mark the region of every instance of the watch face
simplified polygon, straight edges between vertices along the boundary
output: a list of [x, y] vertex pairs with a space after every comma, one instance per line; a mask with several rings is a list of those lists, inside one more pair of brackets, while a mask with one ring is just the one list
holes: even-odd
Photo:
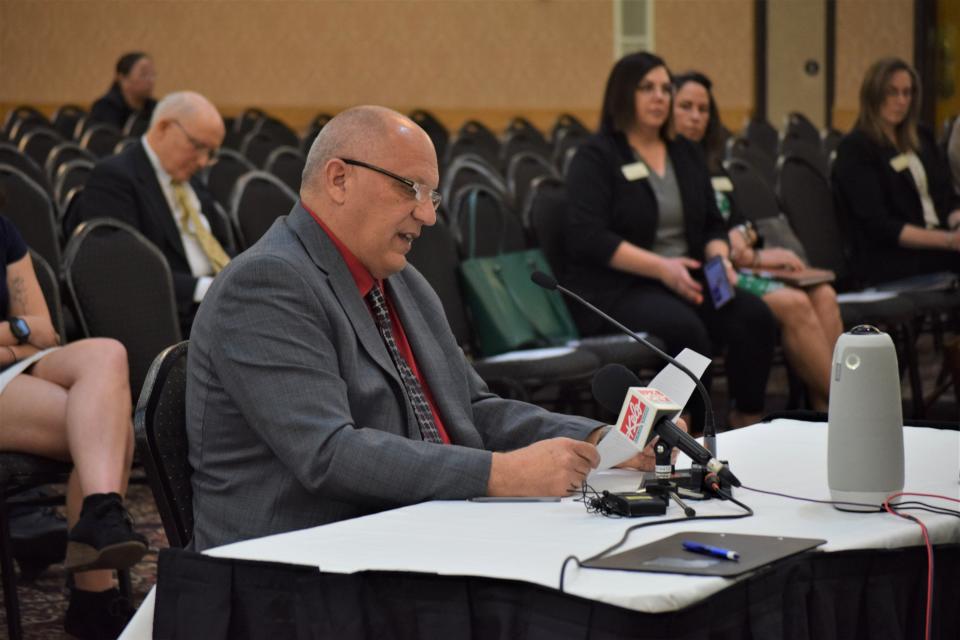
[[11, 331], [16, 338], [22, 343], [26, 341], [30, 334], [29, 326], [23, 318], [15, 317], [10, 319], [10, 325]]

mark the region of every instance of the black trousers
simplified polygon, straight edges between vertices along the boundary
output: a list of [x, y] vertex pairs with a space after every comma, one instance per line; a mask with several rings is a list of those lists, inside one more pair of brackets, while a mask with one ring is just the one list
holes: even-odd
[[603, 310], [635, 331], [645, 331], [663, 340], [670, 355], [676, 355], [684, 348], [690, 348], [711, 358], [726, 349], [726, 366], [732, 403], [739, 411], [747, 413], [763, 413], [765, 393], [778, 333], [775, 320], [767, 305], [757, 296], [738, 288], [735, 297], [721, 309], [715, 310], [710, 300], [705, 300], [699, 307], [687, 302], [658, 282], [638, 279], [637, 283]]

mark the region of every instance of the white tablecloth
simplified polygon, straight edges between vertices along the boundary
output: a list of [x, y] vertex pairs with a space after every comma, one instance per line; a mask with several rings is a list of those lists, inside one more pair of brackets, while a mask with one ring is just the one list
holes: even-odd
[[[519, 580], [556, 588], [563, 559], [573, 553], [583, 560], [613, 544], [638, 519], [613, 519], [586, 513], [583, 504], [567, 499], [558, 503], [476, 503], [460, 501], [435, 501], [329, 525], [227, 545], [207, 551], [214, 556], [317, 566], [324, 572], [349, 573], [364, 570], [410, 571]], [[755, 510], [755, 517], [730, 521], [676, 523], [634, 531], [623, 549], [639, 546], [687, 529], [828, 539], [819, 549], [826, 552], [868, 548], [896, 548], [923, 544], [919, 526], [886, 513], [857, 514], [841, 512], [828, 505], [805, 503], [739, 489], [737, 497]], [[828, 500], [825, 424], [780, 420], [719, 435], [719, 458], [726, 459], [745, 486]], [[564, 579], [566, 592], [643, 612], [665, 612], [685, 607], [727, 587], [732, 581], [723, 578], [582, 569], [571, 564]], [[905, 427], [905, 490], [960, 497], [960, 432]], [[960, 543], [960, 518], [923, 512], [913, 512], [927, 524], [933, 543]], [[638, 485], [638, 474], [617, 470], [594, 475], [589, 482], [597, 489], [628, 490]], [[153, 610], [152, 591], [122, 638], [150, 638]], [[733, 503], [714, 501], [693, 504], [700, 515], [740, 513]], [[672, 504], [664, 518], [680, 517], [679, 508]]]

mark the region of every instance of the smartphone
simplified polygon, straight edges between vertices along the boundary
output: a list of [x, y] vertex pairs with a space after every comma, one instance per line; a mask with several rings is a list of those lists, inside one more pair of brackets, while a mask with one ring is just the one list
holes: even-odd
[[703, 268], [704, 276], [709, 293], [715, 309], [720, 309], [734, 298], [735, 292], [727, 277], [726, 270], [722, 256], [715, 256], [706, 262]]

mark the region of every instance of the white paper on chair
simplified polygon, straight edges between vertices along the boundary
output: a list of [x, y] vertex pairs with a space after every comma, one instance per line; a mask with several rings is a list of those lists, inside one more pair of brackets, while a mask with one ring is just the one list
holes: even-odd
[[[662, 392], [681, 407], [685, 406], [696, 386], [694, 382], [683, 372], [672, 364], [668, 364], [650, 382], [648, 386]], [[600, 457], [600, 463], [595, 471], [607, 469], [623, 462], [643, 449], [615, 429], [611, 429], [597, 446]], [[675, 359], [685, 366], [699, 379], [710, 363], [710, 359], [690, 349], [684, 349]], [[680, 409], [672, 418], [679, 416], [683, 409]]]

